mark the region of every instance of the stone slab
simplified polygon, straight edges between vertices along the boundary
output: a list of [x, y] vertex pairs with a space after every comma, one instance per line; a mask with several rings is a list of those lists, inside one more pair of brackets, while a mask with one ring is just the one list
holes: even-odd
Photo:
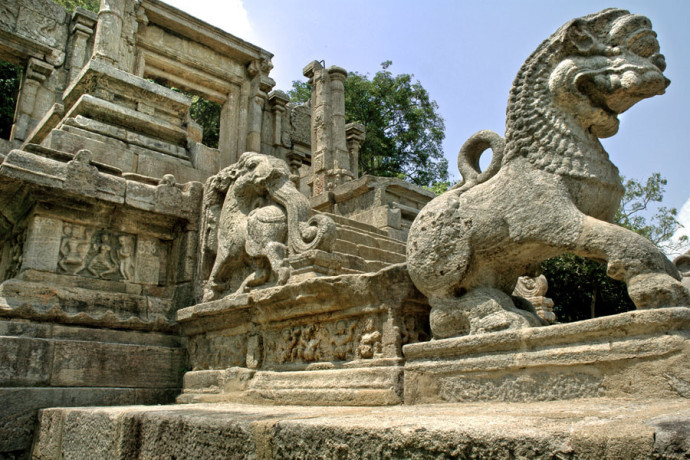
[[411, 404], [446, 402], [551, 400], [608, 396], [643, 399], [656, 397], [677, 398], [690, 398], [690, 309], [685, 307], [636, 311], [574, 323], [480, 334], [407, 345], [402, 349], [405, 356], [405, 402]]
[[529, 403], [481, 403], [380, 407], [331, 407], [257, 406], [237, 404], [198, 404], [156, 407], [131, 406], [107, 408], [57, 408], [42, 410], [33, 455], [37, 459], [70, 458], [74, 459], [173, 458], [255, 458], [263, 459], [318, 458], [360, 459], [387, 458], [544, 458], [612, 459], [629, 458], [684, 458], [690, 448], [690, 400], [656, 400], [640, 401], [599, 399]]
[[251, 402], [259, 404], [299, 405], [316, 406], [321, 405], [358, 406], [393, 405], [402, 403], [402, 385], [403, 369], [399, 362], [398, 365], [335, 369], [325, 369], [285, 372], [261, 371], [239, 368], [186, 372], [183, 392], [177, 399], [177, 403], [222, 402]]
[[37, 418], [37, 410], [42, 408], [59, 406], [61, 407], [72, 406], [140, 404], [162, 404], [171, 402], [178, 391], [177, 389], [100, 388], [70, 388], [56, 387], [50, 388], [20, 387], [0, 388], [0, 459], [7, 452], [23, 451], [30, 448], [32, 441]]

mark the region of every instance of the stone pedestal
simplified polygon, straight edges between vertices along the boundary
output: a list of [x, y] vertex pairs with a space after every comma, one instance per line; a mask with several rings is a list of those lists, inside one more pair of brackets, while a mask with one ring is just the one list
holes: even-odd
[[690, 307], [635, 311], [573, 323], [452, 338], [405, 346], [405, 404], [489, 401], [541, 401], [601, 397], [645, 399], [650, 398], [687, 398], [690, 394]]
[[183, 393], [177, 402], [252, 401], [260, 403], [303, 404], [383, 405], [400, 403], [402, 399], [402, 345], [425, 339], [428, 335], [427, 316], [428, 306], [412, 285], [403, 266], [395, 266], [375, 273], [316, 277], [301, 279], [299, 274], [286, 285], [231, 295], [219, 300], [200, 304], [178, 311], [177, 319], [189, 341], [189, 358], [193, 370], [185, 375]]
[[176, 184], [170, 176], [161, 181], [150, 177], [124, 174], [117, 168], [92, 160], [91, 152], [82, 149], [75, 155], [29, 144], [23, 150], [12, 150], [0, 163], [0, 301], [0, 408], [0, 454], [30, 449], [38, 408], [60, 406], [134, 404], [157, 404], [171, 402], [180, 389], [185, 357], [174, 316], [179, 304], [190, 304], [201, 190], [201, 183]]

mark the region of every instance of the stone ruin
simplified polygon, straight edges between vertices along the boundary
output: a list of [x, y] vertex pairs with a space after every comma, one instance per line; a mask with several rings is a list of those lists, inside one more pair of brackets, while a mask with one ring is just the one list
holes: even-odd
[[[687, 451], [690, 332], [689, 296], [675, 267], [648, 242], [607, 223], [619, 200], [620, 178], [596, 138], [616, 134], [616, 114], [666, 88], [663, 59], [648, 19], [613, 9], [569, 22], [539, 47], [519, 72], [509, 103], [506, 140], [491, 132], [478, 132], [462, 148], [458, 164], [465, 180], [440, 197], [398, 179], [358, 174], [358, 149], [366, 135], [364, 125], [345, 123], [344, 69], [314, 61], [303, 69], [313, 89], [310, 104], [293, 105], [270, 77], [272, 54], [156, 0], [104, 0], [98, 14], [79, 9], [70, 15], [49, 0], [11, 0], [0, 5], [0, 58], [25, 68], [12, 133], [0, 156], [0, 457], [68, 458], [206, 458], [229, 455], [269, 458], [446, 456], [669, 456]], [[538, 261], [566, 250], [608, 260], [610, 275], [625, 280], [640, 311], [574, 323], [532, 328], [556, 322], [545, 279], [535, 272]], [[221, 106], [218, 148], [203, 145], [203, 130], [190, 118], [191, 93]], [[495, 156], [486, 171], [479, 170], [478, 156], [490, 146]], [[517, 430], [515, 420], [535, 420], [532, 431]], [[515, 412], [509, 402], [535, 403]], [[550, 414], [554, 410], [572, 413], [556, 421]], [[627, 429], [605, 434], [621, 422]], [[685, 275], [685, 258], [675, 262]], [[489, 426], [504, 426], [499, 437]]]

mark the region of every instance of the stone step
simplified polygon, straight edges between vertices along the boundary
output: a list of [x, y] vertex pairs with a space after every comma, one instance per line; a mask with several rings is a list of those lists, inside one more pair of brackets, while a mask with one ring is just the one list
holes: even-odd
[[346, 253], [336, 251], [334, 252], [343, 258], [343, 263], [341, 273], [346, 274], [350, 274], [369, 273], [376, 272], [390, 265], [389, 263], [377, 260], [367, 260], [357, 255]]
[[368, 246], [355, 244], [344, 240], [337, 239], [334, 246], [334, 252], [338, 252], [343, 254], [347, 254], [360, 257], [366, 260], [383, 262], [388, 264], [397, 263], [405, 262], [405, 255], [400, 253], [387, 251]]
[[380, 237], [376, 237], [356, 229], [343, 226], [338, 226], [338, 238], [358, 245], [371, 247], [401, 254], [405, 254], [406, 248], [404, 243], [396, 240]]
[[41, 412], [32, 454], [33, 459], [85, 458], [227, 458], [230, 454], [235, 458], [571, 458], [685, 458], [690, 441], [690, 401], [686, 399], [633, 401], [627, 400], [588, 400], [524, 403], [482, 403], [376, 407], [305, 407], [219, 403], [158, 406], [129, 406], [106, 408], [51, 408]]

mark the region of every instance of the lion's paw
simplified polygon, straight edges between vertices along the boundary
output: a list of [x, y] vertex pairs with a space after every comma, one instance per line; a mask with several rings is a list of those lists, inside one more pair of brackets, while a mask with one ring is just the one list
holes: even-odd
[[690, 306], [690, 292], [678, 281], [672, 277], [664, 273], [645, 273], [633, 277], [628, 284], [628, 294], [637, 308], [642, 309], [681, 306]]

